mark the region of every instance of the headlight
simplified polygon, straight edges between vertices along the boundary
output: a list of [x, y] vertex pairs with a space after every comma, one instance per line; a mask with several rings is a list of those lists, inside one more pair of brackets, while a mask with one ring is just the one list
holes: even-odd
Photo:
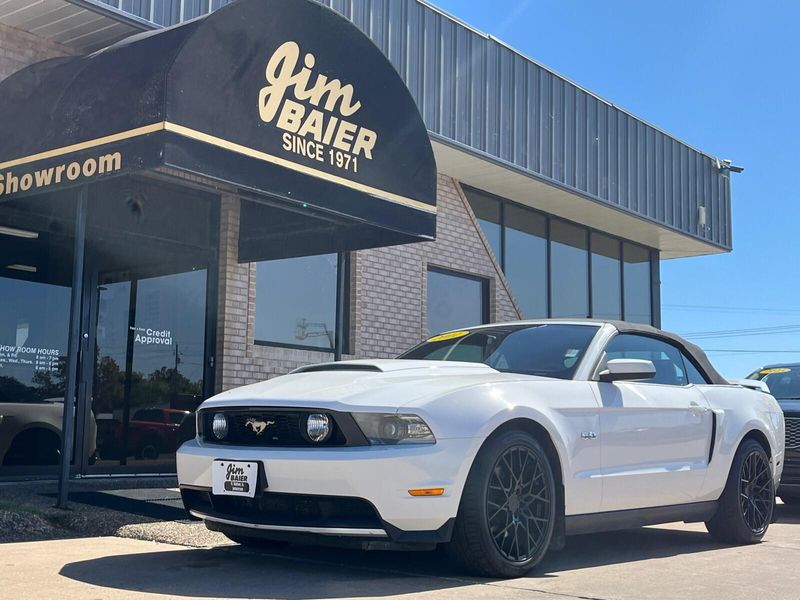
[[215, 437], [220, 440], [224, 439], [228, 433], [228, 423], [227, 419], [225, 415], [221, 413], [217, 413], [213, 415], [212, 426], [212, 431]]
[[317, 443], [321, 443], [325, 441], [330, 437], [332, 430], [330, 417], [328, 415], [319, 413], [313, 413], [308, 415], [306, 422], [306, 428], [307, 434], [311, 441]]
[[360, 428], [371, 444], [376, 445], [407, 444], [432, 444], [436, 441], [432, 431], [420, 416], [408, 414], [353, 413], [353, 417]]

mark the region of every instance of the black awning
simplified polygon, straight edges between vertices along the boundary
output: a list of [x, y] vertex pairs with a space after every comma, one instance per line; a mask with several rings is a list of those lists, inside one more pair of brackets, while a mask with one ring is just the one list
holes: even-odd
[[[387, 232], [387, 243], [431, 239], [435, 234], [436, 196], [436, 167], [427, 131], [412, 97], [398, 73], [377, 47], [348, 20], [312, 0], [237, 0], [219, 11], [176, 27], [134, 36], [89, 56], [55, 59], [32, 65], [0, 83], [0, 201], [165, 165], [230, 184], [257, 197], [262, 194], [297, 211], [328, 215], [331, 223], [346, 223], [352, 232], [375, 226]], [[258, 236], [243, 230], [243, 237], [253, 240]]]

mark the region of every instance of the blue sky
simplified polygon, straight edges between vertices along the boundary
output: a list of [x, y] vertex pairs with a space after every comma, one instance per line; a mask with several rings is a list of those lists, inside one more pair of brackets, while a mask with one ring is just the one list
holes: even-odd
[[[715, 337], [694, 337], [726, 377], [742, 377], [767, 362], [800, 361], [800, 212], [797, 180], [800, 175], [800, 1], [682, 0], [659, 3], [621, 0], [436, 0], [435, 4], [478, 29], [491, 34], [562, 75], [696, 147], [745, 167], [744, 173], [732, 175], [733, 253], [662, 262], [663, 328], [683, 334], [713, 332]], [[773, 327], [768, 335], [758, 332]]]

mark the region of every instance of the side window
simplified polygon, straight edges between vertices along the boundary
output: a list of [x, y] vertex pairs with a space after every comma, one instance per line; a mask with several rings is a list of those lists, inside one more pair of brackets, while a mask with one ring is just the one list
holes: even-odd
[[709, 383], [707, 379], [687, 356], [683, 354], [683, 360], [689, 384], [704, 385]]
[[644, 381], [651, 383], [680, 386], [688, 385], [688, 381], [684, 358], [679, 350], [670, 344], [652, 337], [635, 334], [620, 334], [611, 340], [606, 349], [606, 360], [626, 358], [649, 360], [653, 362], [656, 372], [654, 377]]

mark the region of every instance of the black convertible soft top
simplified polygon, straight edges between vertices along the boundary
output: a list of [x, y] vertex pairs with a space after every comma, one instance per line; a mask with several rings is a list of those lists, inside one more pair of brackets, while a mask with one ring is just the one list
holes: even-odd
[[699, 347], [674, 334], [658, 329], [653, 326], [623, 321], [607, 320], [585, 319], [585, 321], [599, 324], [608, 323], [615, 327], [621, 333], [634, 333], [664, 339], [678, 347], [693, 360], [695, 364], [707, 377], [711, 383], [721, 385], [730, 384], [727, 380], [723, 378], [710, 362], [705, 352]]
[[[663, 339], [680, 349], [693, 360], [695, 366], [703, 372], [712, 384], [721, 385], [731, 385], [728, 381], [716, 370], [709, 360], [705, 352], [699, 347], [672, 333], [664, 331], [649, 325], [617, 320], [607, 320], [587, 318], [582, 319], [574, 318], [553, 318], [549, 319], [535, 320], [533, 322], [583, 323], [600, 325], [609, 324], [616, 328], [621, 333], [633, 333]], [[523, 323], [526, 321], [520, 321], [516, 323]]]

